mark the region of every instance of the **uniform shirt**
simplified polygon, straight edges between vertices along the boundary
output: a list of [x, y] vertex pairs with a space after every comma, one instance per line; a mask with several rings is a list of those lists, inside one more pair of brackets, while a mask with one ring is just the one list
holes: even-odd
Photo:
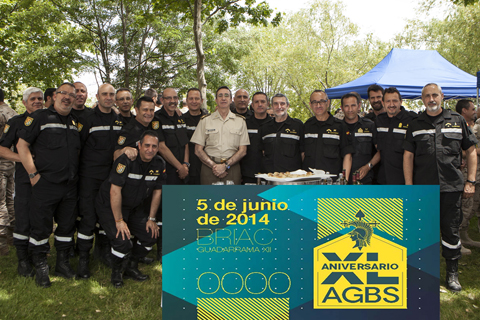
[[[2, 102], [0, 102], [0, 132], [4, 132], [4, 129], [7, 124], [8, 120], [17, 115], [18, 115], [16, 111], [9, 107], [6, 103]], [[0, 158], [0, 170], [8, 170], [13, 168], [14, 166], [14, 162], [12, 161]]]
[[306, 171], [310, 168], [327, 171], [333, 174], [339, 174], [343, 168], [343, 157], [353, 152], [353, 147], [347, 133], [347, 129], [343, 121], [336, 118], [330, 114], [326, 121], [318, 121], [315, 116], [307, 120], [304, 127], [305, 145], [305, 157], [303, 167]]
[[[195, 144], [189, 141], [189, 161], [190, 165], [189, 172], [189, 176], [200, 176], [200, 172], [202, 164], [200, 160], [195, 154]], [[202, 113], [198, 115], [192, 115], [188, 110], [182, 117], [186, 124], [187, 136], [190, 141], [202, 116], [204, 115], [202, 110]]]
[[[2, 136], [0, 140], [0, 145], [10, 149], [13, 145], [13, 152], [18, 153], [16, 146], [18, 139], [18, 131], [23, 129], [25, 120], [29, 114], [28, 112], [23, 113], [23, 114], [15, 116], [8, 121], [4, 128]], [[30, 180], [26, 171], [21, 162], [15, 162], [15, 179], [16, 183], [26, 183], [30, 184]]]
[[[352, 155], [352, 161], [351, 174], [360, 168], [368, 163], [376, 153], [376, 147], [375, 149], [377, 131], [374, 122], [368, 119], [359, 117], [357, 122], [352, 126], [346, 123], [345, 123], [348, 129], [347, 134], [350, 138], [355, 152]], [[364, 183], [371, 183], [374, 175], [373, 170], [370, 170], [361, 182]], [[353, 130], [349, 129], [353, 127]], [[353, 181], [350, 178], [349, 181]]]
[[253, 112], [249, 109], [247, 108], [246, 112], [244, 113], [240, 113], [235, 109], [237, 108], [233, 108], [231, 111], [234, 113], [242, 116], [247, 120], [251, 117], [253, 116]]
[[130, 111], [130, 117], [124, 117], [123, 115], [119, 114], [118, 113], [119, 118], [122, 122], [124, 126], [131, 122], [135, 117]]
[[72, 114], [78, 118], [76, 119], [81, 119], [79, 118], [84, 117], [89, 114], [93, 112], [93, 111], [98, 108], [94, 108], [94, 109], [85, 107], [84, 108], [80, 110], [74, 109], [72, 107], [71, 111], [71, 115]]
[[143, 204], [145, 200], [151, 196], [154, 190], [162, 189], [162, 185], [165, 184], [166, 175], [165, 174], [165, 161], [158, 155], [154, 156], [150, 162], [143, 162], [139, 154], [133, 162], [124, 153], [116, 159], [113, 165], [108, 179], [103, 182], [99, 190], [98, 199], [103, 206], [111, 209], [110, 196], [111, 184], [122, 187], [122, 211], [134, 209]]
[[260, 146], [263, 153], [263, 171], [267, 173], [278, 172], [294, 171], [302, 168], [302, 162], [301, 153], [304, 152], [304, 137], [303, 122], [288, 115], [285, 121], [278, 123], [274, 120], [266, 123], [260, 127], [259, 132], [261, 139]]
[[76, 181], [78, 177], [79, 158], [79, 154], [81, 146], [80, 135], [77, 129], [77, 118], [71, 114], [64, 116], [57, 113], [53, 106], [46, 109], [37, 110], [27, 117], [24, 122], [25, 130], [20, 130], [18, 135], [31, 145], [32, 155], [37, 169], [43, 178], [52, 183], [60, 183], [68, 181]]
[[136, 120], [132, 120], [132, 121], [123, 127], [119, 134], [115, 147], [115, 151], [122, 149], [127, 146], [135, 148], [140, 140], [141, 135], [148, 130], [152, 130], [156, 132], [160, 142], [165, 140], [161, 129], [160, 128], [160, 124], [158, 120], [153, 121], [146, 127]]
[[[165, 143], [175, 157], [180, 163], [184, 163], [185, 151], [185, 147], [189, 141], [187, 134], [186, 124], [183, 118], [178, 116], [176, 112], [174, 112], [173, 116], [169, 116], [165, 108], [161, 108], [160, 110], [155, 113], [155, 120], [159, 121], [161, 129], [163, 133]], [[176, 173], [176, 168], [169, 163], [167, 163], [167, 173]]]
[[386, 112], [377, 116], [376, 124], [377, 130], [377, 150], [379, 150], [381, 155], [380, 165], [377, 180], [379, 184], [400, 185], [405, 184], [403, 169], [403, 154], [404, 150], [402, 146], [407, 129], [412, 120], [418, 116], [415, 113], [406, 111], [402, 106], [400, 111], [395, 117], [389, 118]]
[[372, 113], [368, 113], [363, 117], [370, 120], [374, 122], [375, 122], [377, 117], [373, 111]]
[[250, 144], [247, 148], [247, 152], [245, 156], [241, 159], [241, 168], [242, 176], [245, 177], [254, 178], [256, 173], [262, 173], [262, 167], [261, 163], [262, 161], [261, 138], [259, 132], [259, 128], [264, 124], [269, 122], [274, 121], [273, 118], [267, 115], [265, 119], [258, 119], [253, 116], [247, 119], [246, 121]]
[[82, 150], [80, 160], [80, 164], [79, 175], [81, 176], [105, 180], [108, 176], [113, 160], [114, 147], [117, 140], [118, 134], [122, 128], [123, 123], [118, 116], [113, 110], [109, 113], [102, 113], [99, 108], [95, 108], [92, 112], [87, 113], [79, 119], [79, 123], [78, 128], [82, 143]]
[[440, 184], [440, 192], [461, 192], [464, 188], [464, 181], [460, 168], [462, 157], [462, 149], [466, 150], [478, 142], [474, 135], [468, 127], [463, 117], [457, 113], [447, 109], [443, 109], [442, 113], [433, 122], [425, 111], [419, 117], [411, 122], [406, 134], [405, 140], [403, 143], [405, 150], [414, 153], [413, 184], [422, 185]]
[[238, 151], [239, 146], [248, 145], [250, 144], [245, 120], [243, 117], [235, 114], [230, 111], [224, 120], [217, 110], [213, 113], [202, 117], [198, 124], [190, 142], [203, 146], [206, 154], [211, 157], [222, 158], [228, 159]]

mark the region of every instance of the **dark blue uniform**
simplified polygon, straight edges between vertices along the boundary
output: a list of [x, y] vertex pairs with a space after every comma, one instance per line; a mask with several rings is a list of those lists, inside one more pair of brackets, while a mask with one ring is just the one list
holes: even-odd
[[[202, 163], [199, 158], [195, 154], [195, 144], [189, 142], [189, 162], [190, 164], [188, 180], [188, 184], [193, 185], [200, 185], [200, 175]], [[200, 118], [206, 114], [202, 112], [201, 114], [195, 116], [190, 114], [188, 110], [182, 117], [185, 122], [186, 126], [188, 140], [190, 141], [200, 120]]]

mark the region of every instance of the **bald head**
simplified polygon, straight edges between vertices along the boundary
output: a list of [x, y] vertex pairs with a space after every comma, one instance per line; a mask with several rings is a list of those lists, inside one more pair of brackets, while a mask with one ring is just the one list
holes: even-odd
[[240, 89], [236, 91], [234, 98], [234, 104], [237, 111], [238, 112], [242, 114], [246, 112], [249, 104], [250, 103], [249, 96], [247, 91], [243, 89]]
[[98, 102], [98, 106], [102, 112], [107, 113], [109, 113], [114, 104], [115, 100], [115, 88], [110, 84], [106, 83], [99, 86], [97, 95], [96, 96]]

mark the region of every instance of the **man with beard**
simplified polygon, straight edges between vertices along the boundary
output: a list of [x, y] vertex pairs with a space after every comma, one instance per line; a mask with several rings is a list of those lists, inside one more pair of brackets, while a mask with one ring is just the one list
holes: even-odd
[[367, 91], [368, 99], [373, 110], [373, 112], [372, 113], [368, 113], [365, 117], [375, 122], [376, 118], [379, 114], [384, 113], [385, 111], [383, 103], [383, 98], [384, 90], [381, 86], [374, 84], [368, 87]]
[[230, 180], [237, 184], [241, 184], [241, 170], [238, 162], [246, 155], [246, 147], [249, 143], [248, 133], [244, 117], [235, 114], [230, 111], [230, 104], [232, 100], [231, 90], [224, 86], [217, 89], [216, 96], [217, 110], [212, 114], [202, 117], [192, 137], [191, 142], [196, 144], [195, 153], [203, 163], [201, 171], [201, 181], [202, 185], [210, 185], [217, 182], [224, 182]]
[[250, 101], [249, 96], [247, 91], [243, 89], [240, 89], [236, 91], [234, 98], [234, 104], [235, 108], [232, 111], [233, 113], [238, 114], [246, 118], [247, 119], [252, 116], [252, 112], [248, 109]]
[[[458, 113], [442, 108], [441, 104], [444, 96], [439, 85], [430, 82], [422, 90], [422, 100], [427, 110], [409, 124], [403, 145], [405, 149], [404, 156], [404, 167], [405, 181], [407, 185], [440, 185], [440, 228], [442, 240], [442, 254], [446, 261], [446, 287], [452, 291], [461, 291], [461, 286], [458, 279], [458, 260], [461, 256], [461, 242], [459, 234], [459, 227], [462, 220], [461, 197], [472, 197], [475, 192], [477, 158], [474, 145], [478, 142], [473, 133], [469, 130], [465, 121]], [[464, 181], [460, 168], [462, 157], [462, 150], [465, 150], [467, 163], [468, 173], [466, 181]]]
[[[355, 91], [344, 95], [341, 99], [341, 108], [345, 116], [343, 120], [348, 128], [347, 135], [350, 136], [355, 151], [352, 156], [352, 172], [359, 171], [362, 184], [372, 184], [373, 174], [372, 168], [380, 161], [380, 153], [375, 149], [376, 129], [373, 121], [357, 116], [361, 108], [361, 97]], [[352, 181], [351, 176], [347, 181]]]
[[310, 97], [310, 106], [314, 114], [314, 116], [307, 120], [304, 127], [305, 141], [305, 157], [303, 165], [304, 171], [310, 168], [322, 170], [338, 175], [343, 169], [347, 172], [345, 178], [348, 179], [351, 170], [353, 149], [350, 138], [347, 134], [347, 129], [344, 122], [331, 115], [329, 111], [330, 105], [330, 101], [326, 93], [322, 90], [315, 90]]
[[408, 127], [411, 122], [417, 115], [404, 109], [400, 92], [396, 88], [392, 87], [384, 90], [383, 101], [386, 112], [379, 114], [376, 119], [377, 135], [377, 149], [380, 153], [381, 157], [379, 171], [377, 178], [378, 184], [399, 185], [405, 184], [403, 169], [403, 156], [404, 150], [402, 144]]
[[36, 284], [42, 287], [49, 287], [51, 283], [49, 277], [49, 268], [47, 262], [48, 241], [53, 229], [53, 218], [57, 223], [54, 244], [57, 250], [57, 258], [55, 270], [55, 274], [67, 278], [74, 278], [75, 274], [70, 265], [68, 252], [72, 248], [76, 217], [75, 210], [77, 202], [77, 190], [79, 155], [81, 144], [76, 118], [70, 113], [76, 97], [74, 84], [64, 82], [57, 90], [53, 97], [54, 105], [48, 109], [42, 109], [28, 116], [24, 122], [24, 129], [20, 131], [17, 145], [18, 153], [32, 185], [32, 191], [29, 216], [30, 222], [30, 232], [29, 245], [36, 271]]
[[[14, 177], [15, 167], [14, 162], [10, 161], [11, 160], [0, 159], [0, 256], [9, 254], [9, 243], [11, 246], [13, 239], [13, 227], [15, 218], [13, 198], [14, 184]], [[4, 92], [0, 88], [0, 132], [3, 132], [8, 120], [17, 115], [17, 113], [4, 102]]]
[[88, 97], [88, 92], [86, 87], [83, 83], [79, 82], [75, 82], [74, 84], [76, 91], [76, 98], [71, 112], [78, 118], [81, 116], [85, 115], [91, 111], [93, 110], [87, 107], [86, 108], [85, 103]]
[[[186, 126], [188, 139], [191, 139], [199, 122], [201, 117], [206, 114], [201, 107], [203, 102], [199, 88], [192, 88], [187, 91], [186, 99], [186, 103], [188, 110], [183, 116]], [[201, 162], [195, 154], [195, 144], [189, 141], [189, 158], [190, 164], [188, 180], [188, 184], [193, 185], [200, 185], [200, 172], [202, 164]]]
[[128, 124], [135, 116], [132, 114], [131, 109], [133, 105], [133, 100], [132, 95], [129, 89], [127, 88], [121, 88], [117, 90], [116, 95], [116, 104], [118, 108], [120, 120], [122, 121], [124, 125]]
[[159, 121], [161, 129], [163, 133], [164, 143], [159, 145], [159, 151], [162, 156], [167, 162], [167, 166], [166, 170], [167, 176], [167, 185], [175, 185], [184, 184], [184, 179], [187, 177], [190, 164], [189, 161], [188, 137], [185, 122], [177, 113], [178, 107], [178, 96], [175, 90], [171, 88], [167, 88], [162, 92], [161, 100], [162, 108], [156, 112], [155, 119]]
[[252, 183], [256, 184], [257, 180], [254, 174], [261, 173], [262, 169], [261, 163], [262, 159], [262, 153], [260, 145], [261, 141], [259, 134], [259, 130], [262, 125], [271, 121], [273, 121], [273, 119], [267, 115], [267, 110], [269, 106], [269, 100], [266, 94], [262, 92], [256, 92], [252, 98], [253, 115], [246, 120], [250, 143], [247, 147], [247, 152], [245, 156], [241, 161], [242, 180], [242, 184]]
[[304, 157], [304, 131], [303, 124], [299, 119], [291, 118], [288, 114], [289, 102], [285, 94], [277, 93], [272, 98], [272, 104], [275, 116], [274, 121], [269, 122], [260, 127], [259, 131], [259, 135], [261, 139], [260, 146], [263, 153], [263, 164], [264, 172], [268, 173], [294, 171], [302, 168], [302, 161]]
[[[107, 179], [112, 165], [115, 142], [122, 127], [122, 122], [117, 114], [112, 110], [115, 100], [115, 88], [109, 84], [102, 84], [99, 88], [96, 96], [98, 103], [97, 107], [87, 114], [80, 118], [78, 127], [82, 143], [82, 150], [80, 158], [78, 194], [79, 192], [79, 218], [77, 238], [77, 247], [79, 254], [79, 260], [77, 274], [78, 278], [85, 279], [90, 278], [89, 263], [89, 253], [93, 244], [94, 232], [97, 220], [94, 203], [97, 194], [101, 184]], [[110, 253], [107, 239], [104, 232], [101, 228], [96, 234], [96, 249], [104, 263], [111, 265]]]
[[20, 160], [16, 147], [18, 140], [18, 131], [23, 128], [25, 119], [35, 111], [43, 108], [43, 94], [41, 89], [33, 87], [25, 89], [22, 102], [26, 109], [25, 113], [14, 117], [10, 119], [5, 127], [4, 132], [0, 141], [0, 157], [11, 161], [15, 161], [15, 195], [14, 199], [15, 215], [15, 226], [13, 234], [13, 244], [16, 248], [18, 263], [17, 271], [19, 275], [27, 277], [33, 276], [33, 271], [28, 253], [28, 243], [30, 232], [29, 211], [30, 207], [31, 187], [30, 180]]

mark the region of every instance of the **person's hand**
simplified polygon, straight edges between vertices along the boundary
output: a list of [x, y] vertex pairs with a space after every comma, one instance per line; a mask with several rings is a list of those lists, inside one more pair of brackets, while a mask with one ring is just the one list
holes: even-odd
[[475, 185], [469, 182], [466, 182], [464, 187], [463, 198], [469, 198], [473, 196], [475, 192]]
[[131, 161], [134, 161], [136, 158], [138, 154], [138, 150], [135, 148], [129, 147], [125, 147], [125, 152], [124, 152]]
[[223, 173], [218, 176], [218, 178], [222, 179], [226, 177], [228, 175], [228, 171], [224, 171]]
[[34, 178], [30, 179], [31, 184], [32, 186], [37, 185], [35, 184], [39, 181], [40, 177], [40, 174], [37, 174]]
[[366, 165], [365, 165], [358, 169], [360, 176], [360, 180], [364, 178], [368, 173], [370, 170], [369, 166], [368, 165], [367, 163]]
[[220, 175], [223, 175], [226, 171], [226, 164], [224, 163], [222, 164], [217, 164], [212, 167], [212, 170], [215, 176], [220, 177]]
[[122, 236], [122, 240], [129, 239], [130, 239], [130, 232], [126, 223], [122, 220], [118, 221], [116, 221], [116, 226], [117, 232], [116, 237], [117, 239], [120, 233]]
[[181, 169], [177, 170], [177, 172], [179, 176], [180, 179], [185, 179], [188, 175], [188, 168], [186, 164], [183, 164], [181, 167]]
[[148, 220], [146, 224], [146, 228], [147, 234], [149, 231], [150, 230], [152, 234], [152, 238], [157, 238], [159, 234], [159, 228], [157, 224], [153, 221], [152, 220]]

